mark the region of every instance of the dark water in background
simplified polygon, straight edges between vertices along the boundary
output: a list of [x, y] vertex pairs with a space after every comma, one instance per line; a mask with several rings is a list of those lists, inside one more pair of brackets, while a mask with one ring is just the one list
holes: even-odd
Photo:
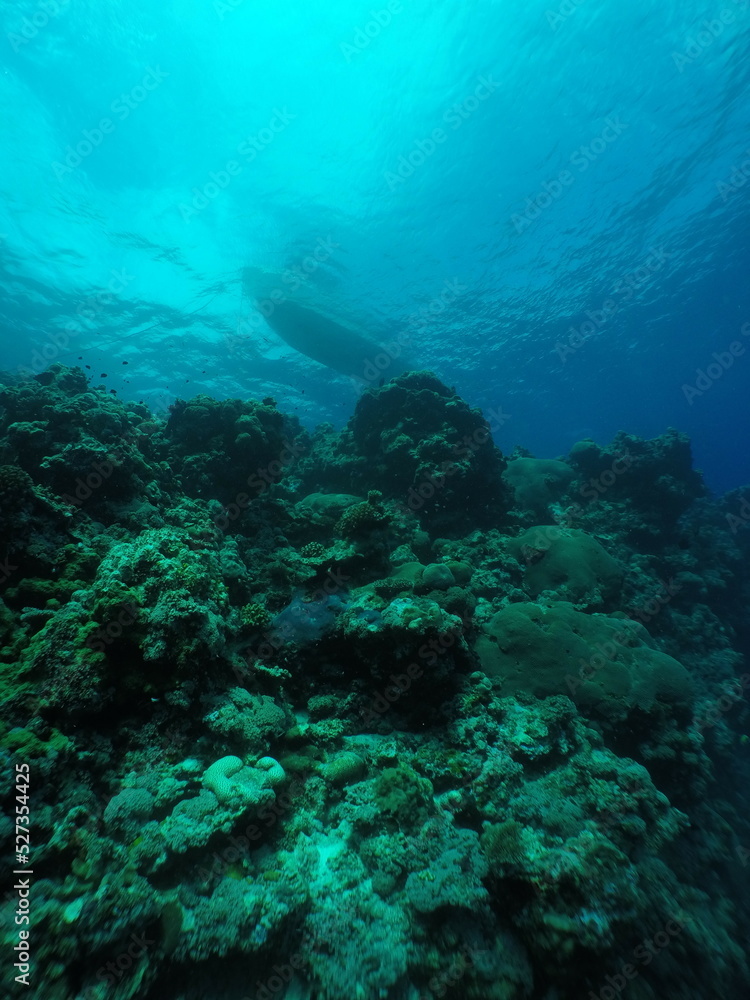
[[[356, 315], [359, 328], [383, 339], [407, 333], [409, 364], [433, 369], [474, 404], [508, 416], [494, 434], [503, 450], [520, 443], [540, 456], [555, 456], [585, 435], [604, 442], [620, 429], [651, 437], [671, 425], [688, 432], [711, 488], [720, 492], [750, 479], [747, 433], [750, 365], [748, 257], [750, 162], [748, 5], [593, 1], [577, 4], [407, 1], [386, 4], [236, 2], [13, 2], [0, 3], [3, 154], [0, 166], [0, 369], [39, 368], [48, 359], [90, 365], [90, 374], [126, 398], [148, 398], [157, 408], [201, 390], [217, 396], [273, 396], [307, 424], [348, 419], [361, 386], [288, 347], [255, 313], [241, 276], [248, 266], [288, 277], [307, 265], [309, 293], [332, 315]], [[715, 361], [715, 351], [729, 368], [714, 367], [688, 402], [685, 390]]]

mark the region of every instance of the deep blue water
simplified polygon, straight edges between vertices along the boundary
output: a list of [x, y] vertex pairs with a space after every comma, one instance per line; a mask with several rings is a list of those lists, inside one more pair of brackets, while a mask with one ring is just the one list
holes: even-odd
[[0, 369], [38, 369], [52, 360], [88, 365], [94, 382], [160, 407], [200, 391], [219, 396], [272, 396], [308, 424], [346, 421], [363, 386], [289, 347], [255, 312], [245, 269], [283, 276], [308, 267], [303, 302], [382, 342], [401, 335], [413, 367], [432, 368], [471, 402], [499, 415], [494, 438], [505, 451], [520, 443], [541, 457], [559, 455], [584, 435], [605, 443], [619, 429], [652, 437], [671, 425], [690, 433], [697, 463], [717, 492], [750, 480], [747, 400], [750, 374], [748, 250], [750, 173], [749, 4], [530, 0], [526, 3], [419, 0], [385, 3], [176, 0], [157, 4], [143, 0], [15, 0], [0, 3], [3, 154], [0, 164]]

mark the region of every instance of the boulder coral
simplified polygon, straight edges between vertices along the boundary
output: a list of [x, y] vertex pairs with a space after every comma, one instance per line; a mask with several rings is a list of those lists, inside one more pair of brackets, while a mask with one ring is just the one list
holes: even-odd
[[578, 529], [550, 526], [531, 527], [508, 542], [509, 551], [524, 568], [523, 586], [533, 599], [543, 594], [585, 606], [616, 606], [625, 571], [597, 540]]
[[680, 663], [658, 649], [642, 625], [626, 618], [583, 613], [567, 602], [553, 602], [547, 605], [518, 602], [496, 613], [476, 641], [476, 650], [484, 671], [501, 682], [503, 693], [523, 691], [539, 696], [558, 693], [567, 695], [585, 711], [614, 724], [622, 721], [635, 709], [647, 713], [687, 711], [693, 698], [690, 676]]

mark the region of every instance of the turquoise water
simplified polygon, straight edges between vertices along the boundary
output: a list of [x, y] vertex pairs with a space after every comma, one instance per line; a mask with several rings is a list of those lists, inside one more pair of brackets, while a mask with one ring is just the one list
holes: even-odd
[[749, 5], [597, 0], [385, 0], [378, 3], [248, 0], [0, 0], [0, 927], [1, 995], [46, 1000], [737, 1000], [749, 996], [750, 540], [748, 194], [750, 190]]
[[683, 390], [735, 340], [750, 316], [747, 286], [748, 70], [748, 4], [729, 0], [723, 5], [586, 2], [394, 2], [391, 8], [352, 3], [186, 2], [162, 3], [3, 3], [3, 139], [0, 286], [4, 292], [2, 365], [7, 368], [82, 358], [122, 396], [167, 401], [187, 393], [274, 395], [309, 425], [328, 418], [339, 426], [350, 413], [359, 388], [300, 356], [256, 317], [241, 284], [244, 267], [280, 273], [309, 264], [312, 288], [335, 309], [354, 313], [362, 329], [389, 337], [407, 330], [412, 365], [433, 369], [475, 404], [509, 413], [498, 443], [552, 456], [586, 435], [607, 441], [620, 428], [650, 436], [671, 425], [691, 434], [698, 464], [719, 491], [746, 481], [750, 466], [735, 442], [746, 430], [747, 358], [709, 384], [710, 391], [688, 403]]

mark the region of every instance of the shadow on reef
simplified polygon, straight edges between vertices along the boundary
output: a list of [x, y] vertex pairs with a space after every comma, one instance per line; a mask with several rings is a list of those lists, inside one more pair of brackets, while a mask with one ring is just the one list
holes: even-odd
[[[272, 401], [178, 399], [166, 421], [89, 385], [81, 370], [55, 365], [34, 379], [0, 387], [0, 654], [3, 816], [14, 815], [13, 764], [28, 763], [34, 870], [31, 922], [35, 975], [47, 1000], [255, 999], [572, 1000], [627, 994], [629, 1000], [747, 995], [750, 977], [743, 944], [749, 920], [748, 719], [750, 488], [712, 499], [692, 465], [688, 440], [673, 430], [649, 442], [621, 433], [606, 448], [586, 440], [558, 459], [499, 454], [484, 418], [429, 372], [412, 372], [364, 394], [346, 428], [308, 434]], [[17, 940], [12, 893], [3, 902], [7, 954]], [[14, 825], [2, 819], [0, 837], [10, 850]], [[29, 991], [23, 981], [9, 985], [9, 997]]]

